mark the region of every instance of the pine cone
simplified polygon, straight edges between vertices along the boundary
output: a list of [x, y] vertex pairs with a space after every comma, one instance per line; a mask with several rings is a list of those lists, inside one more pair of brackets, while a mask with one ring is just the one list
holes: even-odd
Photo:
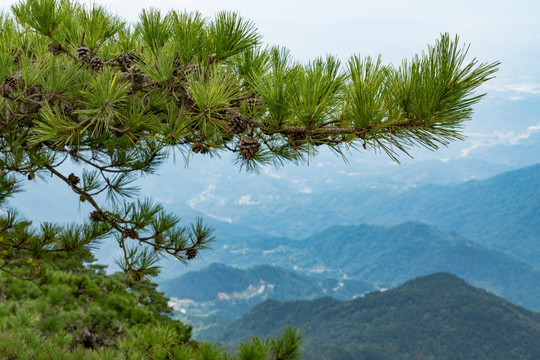
[[25, 86], [25, 82], [23, 76], [21, 72], [15, 72], [12, 77], [15, 81], [16, 85], [21, 88], [22, 88]]
[[93, 222], [98, 222], [102, 221], [102, 216], [101, 212], [99, 212], [95, 210], [90, 213], [90, 220]]
[[54, 56], [58, 55], [62, 52], [62, 48], [61, 44], [55, 45], [51, 43], [48, 46], [48, 51], [52, 53]]
[[102, 69], [104, 65], [104, 63], [102, 59], [98, 57], [93, 57], [89, 62], [88, 67], [89, 65], [89, 68], [95, 71], [98, 71]]
[[122, 52], [118, 53], [115, 57], [115, 60], [122, 62], [124, 62], [128, 65], [131, 65], [132, 61], [139, 60], [140, 58], [139, 54], [133, 51], [129, 51], [131, 52]]
[[138, 236], [138, 234], [135, 229], [131, 228], [126, 228], [124, 231], [124, 236], [132, 239], [136, 239]]
[[80, 179], [73, 173], [72, 173], [68, 176], [68, 180], [71, 185], [77, 185], [79, 183]]
[[24, 114], [27, 115], [33, 114], [38, 112], [41, 107], [41, 104], [33, 102], [22, 103], [21, 101], [18, 106], [19, 111]]
[[191, 260], [195, 258], [198, 254], [198, 250], [194, 248], [191, 248], [186, 250], [186, 256], [188, 260]]
[[2, 81], [1, 86], [1, 90], [3, 95], [9, 95], [14, 92], [13, 91], [17, 83], [14, 77], [8, 76]]
[[61, 113], [66, 116], [70, 116], [74, 111], [75, 110], [75, 106], [73, 103], [69, 102], [63, 102], [62, 105]]
[[75, 55], [78, 60], [85, 62], [89, 62], [90, 60], [91, 51], [88, 47], [84, 46], [82, 46], [76, 49], [76, 55]]
[[247, 127], [246, 123], [242, 118], [241, 114], [237, 113], [235, 113], [229, 118], [228, 122], [228, 126], [231, 132], [235, 134], [240, 134], [245, 132]]
[[192, 151], [195, 153], [199, 153], [204, 154], [208, 153], [208, 149], [202, 142], [198, 141], [192, 144]]
[[294, 133], [288, 137], [290, 145], [295, 148], [301, 146], [303, 142], [307, 139], [306, 135], [302, 133]]
[[122, 73], [121, 78], [124, 81], [130, 82], [132, 86], [131, 93], [135, 92], [142, 89], [143, 85], [145, 79], [140, 70], [132, 66], [130, 66], [127, 70], [127, 71]]
[[133, 270], [132, 276], [133, 280], [137, 282], [141, 280], [142, 280], [143, 276], [142, 272], [139, 270], [135, 270], [134, 272]]
[[240, 139], [239, 144], [239, 149], [241, 157], [246, 160], [250, 160], [254, 159], [260, 147], [260, 145], [258, 141], [252, 137], [250, 136], [244, 136]]

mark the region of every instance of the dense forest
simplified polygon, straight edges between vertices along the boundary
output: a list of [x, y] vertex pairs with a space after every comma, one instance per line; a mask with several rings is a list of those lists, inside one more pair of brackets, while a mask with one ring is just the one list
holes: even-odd
[[485, 291], [471, 286], [455, 276], [447, 273], [438, 273], [409, 281], [397, 288], [383, 292], [374, 292], [356, 300], [344, 301], [327, 298], [317, 300], [288, 302], [282, 303], [271, 299], [261, 303], [241, 319], [227, 327], [221, 337], [221, 341], [236, 342], [246, 338], [251, 332], [260, 335], [274, 334], [286, 324], [304, 329], [305, 345], [305, 359], [364, 359], [368, 360], [413, 359], [483, 360], [540, 359], [540, 314], [523, 309]]

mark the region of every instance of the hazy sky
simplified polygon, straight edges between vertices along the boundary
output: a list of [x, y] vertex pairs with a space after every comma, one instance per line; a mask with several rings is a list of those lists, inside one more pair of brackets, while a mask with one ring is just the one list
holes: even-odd
[[[502, 67], [497, 80], [490, 84], [491, 88], [517, 93], [540, 93], [540, 1], [532, 0], [501, 1], [497, 0], [455, 0], [451, 1], [429, 0], [397, 0], [361, 1], [339, 0], [327, 1], [315, 0], [305, 1], [277, 0], [271, 1], [235, 0], [229, 1], [207, 0], [155, 0], [150, 2], [142, 0], [117, 0], [99, 1], [95, 3], [105, 5], [129, 21], [136, 21], [140, 10], [150, 6], [167, 11], [172, 9], [183, 10], [197, 10], [210, 17], [216, 12], [222, 10], [233, 10], [254, 21], [266, 43], [288, 47], [296, 58], [303, 61], [328, 53], [334, 54], [345, 60], [353, 53], [375, 56], [382, 53], [384, 62], [398, 63], [403, 59], [423, 50], [428, 43], [433, 43], [442, 31], [460, 35], [463, 42], [471, 44], [470, 54], [483, 62], [502, 61]], [[0, 0], [2, 7], [7, 8], [17, 1], [11, 0]], [[82, 0], [81, 2], [90, 4], [94, 1]]]

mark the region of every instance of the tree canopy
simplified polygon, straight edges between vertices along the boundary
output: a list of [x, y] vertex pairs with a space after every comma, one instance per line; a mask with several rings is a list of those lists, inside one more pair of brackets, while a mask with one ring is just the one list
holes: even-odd
[[[394, 161], [417, 145], [431, 150], [463, 138], [463, 123], [472, 117], [472, 106], [484, 96], [475, 91], [496, 72], [498, 63], [482, 63], [467, 57], [468, 49], [446, 33], [424, 52], [396, 66], [375, 58], [353, 55], [343, 64], [331, 54], [303, 64], [295, 61], [285, 47], [264, 46], [254, 24], [233, 12], [219, 12], [212, 20], [197, 12], [142, 10], [136, 23], [128, 23], [99, 5], [86, 6], [69, 0], [23, 0], [0, 15], [0, 93], [0, 200], [3, 205], [0, 220], [0, 269], [8, 272], [21, 264], [28, 264], [26, 278], [38, 275], [44, 259], [66, 251], [86, 257], [99, 240], [114, 236], [124, 254], [118, 265], [136, 280], [156, 274], [158, 257], [168, 254], [184, 262], [192, 259], [213, 240], [212, 229], [200, 222], [180, 227], [179, 218], [149, 199], [138, 199], [133, 181], [142, 174], [152, 174], [172, 153], [182, 154], [186, 161], [196, 156], [216, 156], [232, 152], [241, 168], [256, 172], [261, 164], [279, 165], [307, 161], [323, 145], [346, 157], [350, 149], [383, 151]], [[52, 176], [59, 179], [93, 209], [86, 224], [66, 226], [46, 223], [35, 228], [16, 211], [5, 206], [5, 199], [23, 183]]]

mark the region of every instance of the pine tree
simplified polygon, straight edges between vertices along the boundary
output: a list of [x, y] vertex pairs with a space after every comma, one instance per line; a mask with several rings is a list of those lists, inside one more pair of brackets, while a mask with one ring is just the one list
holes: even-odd
[[[383, 151], [394, 161], [417, 145], [431, 150], [463, 138], [462, 123], [472, 118], [472, 106], [484, 96], [474, 91], [496, 72], [498, 63], [486, 64], [467, 59], [468, 48], [446, 33], [424, 52], [397, 66], [383, 64], [381, 60], [354, 55], [344, 64], [331, 55], [302, 64], [295, 61], [284, 47], [264, 47], [254, 24], [231, 12], [220, 12], [211, 20], [196, 12], [142, 10], [137, 24], [129, 24], [99, 5], [86, 6], [69, 0], [22, 0], [0, 16], [0, 95], [0, 201], [4, 200], [24, 182], [52, 176], [59, 179], [84, 202], [94, 207], [85, 224], [66, 226], [43, 224], [37, 229], [14, 210], [3, 207], [0, 222], [0, 269], [28, 279], [39, 275], [43, 267], [59, 253], [68, 252], [87, 259], [98, 240], [115, 238], [124, 255], [118, 264], [134, 281], [157, 274], [159, 256], [170, 255], [185, 263], [194, 258], [213, 241], [212, 229], [200, 222], [182, 227], [177, 217], [149, 199], [139, 199], [132, 183], [140, 174], [153, 174], [172, 152], [179, 152], [186, 158], [234, 153], [237, 164], [248, 171], [258, 171], [261, 164], [281, 165], [308, 161], [323, 145], [346, 157], [351, 149]], [[78, 170], [67, 174], [62, 164], [70, 160]], [[13, 272], [26, 263], [26, 273]]]

